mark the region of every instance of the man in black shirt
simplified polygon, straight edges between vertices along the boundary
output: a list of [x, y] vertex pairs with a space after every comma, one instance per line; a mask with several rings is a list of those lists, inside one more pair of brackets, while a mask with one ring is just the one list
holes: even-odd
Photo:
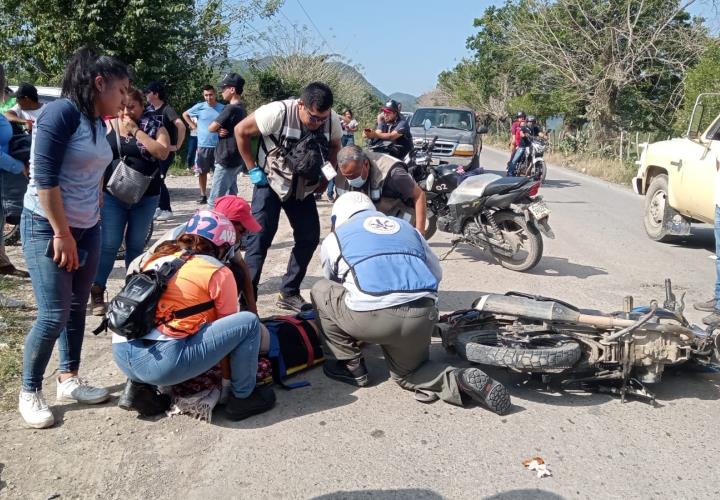
[[159, 120], [161, 120], [170, 137], [170, 153], [166, 160], [159, 162], [161, 174], [161, 186], [159, 204], [155, 214], [155, 219], [161, 221], [169, 220], [172, 215], [169, 192], [165, 183], [165, 179], [168, 171], [174, 160], [175, 154], [181, 147], [185, 139], [186, 127], [184, 123], [173, 108], [166, 101], [166, 96], [164, 87], [159, 81], [152, 81], [146, 86], [144, 91], [148, 104], [146, 111], [155, 114]]
[[399, 103], [391, 99], [382, 108], [384, 122], [378, 124], [378, 129], [374, 131], [366, 129], [363, 134], [365, 138], [391, 142], [387, 149], [387, 153], [401, 160], [412, 150], [413, 142], [410, 127], [407, 121], [400, 113], [400, 108]]
[[237, 177], [243, 165], [242, 161], [233, 132], [235, 126], [247, 116], [246, 110], [241, 103], [241, 98], [245, 81], [238, 73], [230, 73], [225, 75], [220, 85], [223, 99], [228, 103], [207, 129], [211, 132], [217, 132], [219, 137], [215, 152], [215, 159], [216, 163], [208, 205], [211, 210], [214, 206], [215, 199], [228, 194], [237, 195], [238, 191], [237, 182]]

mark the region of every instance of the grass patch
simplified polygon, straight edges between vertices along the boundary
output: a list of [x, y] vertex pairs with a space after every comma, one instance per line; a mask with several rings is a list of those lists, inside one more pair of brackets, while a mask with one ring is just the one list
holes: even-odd
[[[17, 392], [19, 388], [22, 369], [22, 352], [25, 336], [30, 326], [31, 318], [27, 310], [21, 309], [0, 307], [0, 411], [5, 411], [15, 407], [17, 403]], [[13, 291], [17, 289], [17, 282], [0, 278], [0, 294], [9, 297], [13, 296]]]
[[189, 170], [187, 168], [185, 157], [185, 155], [176, 155], [173, 162], [168, 171], [168, 175], [179, 176], [190, 176], [194, 174]]

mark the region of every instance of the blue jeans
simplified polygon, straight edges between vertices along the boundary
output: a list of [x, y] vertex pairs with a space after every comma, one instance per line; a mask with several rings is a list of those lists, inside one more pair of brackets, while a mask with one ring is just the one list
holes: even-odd
[[716, 280], [714, 296], [716, 302], [715, 307], [716, 310], [720, 310], [720, 207], [716, 206], [715, 209], [715, 221], [714, 228], [716, 251]]
[[327, 193], [328, 199], [332, 199], [334, 196], [335, 183], [335, 179], [334, 178], [328, 182], [327, 191]]
[[117, 254], [124, 237], [125, 241], [125, 258], [126, 268], [138, 256], [144, 252], [145, 241], [152, 222], [154, 212], [158, 205], [159, 196], [145, 196], [137, 204], [131, 205], [122, 202], [105, 191], [104, 196], [104, 204], [101, 210], [102, 240], [100, 261], [93, 283], [105, 288], [109, 276], [112, 271]]
[[341, 138], [341, 146], [344, 147], [348, 145], [353, 145], [355, 144], [353, 135], [347, 135], [343, 134]]
[[205, 325], [195, 334], [182, 339], [165, 341], [148, 341], [140, 339], [122, 343], [113, 343], [113, 356], [117, 365], [131, 380], [156, 385], [175, 385], [204, 373], [217, 364], [226, 356], [230, 355], [232, 393], [239, 398], [245, 398], [253, 391], [256, 381], [260, 343], [260, 332], [258, 316], [248, 312], [239, 312]]
[[507, 171], [508, 176], [514, 176], [516, 172], [516, 168], [517, 164], [520, 160], [525, 152], [525, 147], [518, 146], [516, 150], [512, 159], [508, 165], [508, 173]]
[[188, 135], [186, 145], [186, 162], [188, 169], [191, 169], [195, 164], [198, 141], [197, 136]]
[[214, 202], [216, 198], [226, 195], [237, 195], [238, 191], [237, 182], [237, 177], [242, 167], [240, 166], [227, 168], [215, 162], [215, 170], [213, 176], [212, 184], [208, 201], [208, 206], [210, 209], [214, 208]]
[[22, 248], [32, 283], [37, 306], [37, 318], [26, 338], [24, 351], [22, 387], [27, 391], [36, 391], [42, 389], [43, 377], [55, 344], [59, 338], [59, 367], [61, 374], [78, 370], [85, 329], [86, 308], [92, 280], [97, 268], [100, 249], [100, 224], [87, 229], [70, 228], [78, 248], [87, 251], [85, 265], [72, 272], [59, 268], [53, 260], [45, 255], [49, 242], [53, 237], [54, 232], [48, 220], [24, 208], [21, 218], [21, 229]]

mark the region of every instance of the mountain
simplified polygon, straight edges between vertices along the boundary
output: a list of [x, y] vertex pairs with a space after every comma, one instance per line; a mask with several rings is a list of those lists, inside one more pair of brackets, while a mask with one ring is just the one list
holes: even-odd
[[410, 94], [399, 92], [395, 92], [388, 96], [389, 99], [393, 99], [400, 103], [402, 107], [402, 111], [413, 112], [417, 109], [417, 97]]

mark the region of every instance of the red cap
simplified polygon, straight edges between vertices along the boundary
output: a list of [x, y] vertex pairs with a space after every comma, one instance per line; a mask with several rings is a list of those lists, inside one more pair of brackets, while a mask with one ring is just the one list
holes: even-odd
[[262, 227], [252, 215], [250, 206], [246, 200], [238, 196], [230, 195], [226, 195], [215, 199], [214, 211], [218, 212], [226, 216], [230, 221], [239, 222], [250, 232], [256, 233], [261, 231]]

